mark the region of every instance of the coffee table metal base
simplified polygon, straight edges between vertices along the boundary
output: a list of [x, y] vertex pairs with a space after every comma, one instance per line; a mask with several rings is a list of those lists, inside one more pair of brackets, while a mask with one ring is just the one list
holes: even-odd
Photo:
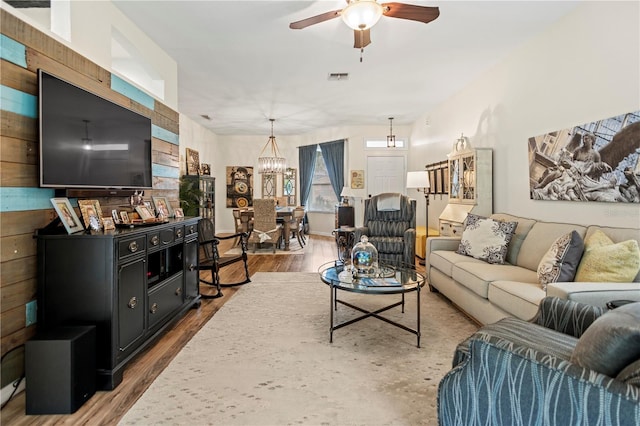
[[[420, 348], [420, 339], [421, 335], [420, 328], [420, 286], [416, 286], [417, 315], [416, 330], [402, 324], [379, 315], [381, 313], [398, 306], [402, 306], [402, 313], [404, 313], [405, 293], [401, 294], [402, 300], [374, 311], [370, 311], [337, 298], [337, 292], [338, 288], [334, 285], [330, 285], [331, 300], [330, 305], [330, 343], [333, 343], [333, 331], [370, 317], [373, 317], [395, 326], [416, 335], [417, 339], [417, 347]], [[334, 311], [336, 311], [338, 303], [365, 314], [360, 316], [336, 325], [334, 322]]]

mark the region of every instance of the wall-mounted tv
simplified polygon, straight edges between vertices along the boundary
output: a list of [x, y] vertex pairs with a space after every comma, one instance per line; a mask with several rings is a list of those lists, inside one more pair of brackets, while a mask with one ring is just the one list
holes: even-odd
[[40, 187], [63, 188], [119, 189], [152, 189], [151, 119], [87, 91], [44, 71], [38, 70], [39, 91]]

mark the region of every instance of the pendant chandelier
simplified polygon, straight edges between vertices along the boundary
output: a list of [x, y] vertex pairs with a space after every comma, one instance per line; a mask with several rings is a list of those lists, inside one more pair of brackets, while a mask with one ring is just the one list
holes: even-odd
[[[273, 133], [273, 126], [275, 119], [270, 118], [271, 124], [271, 134], [267, 142], [263, 148], [258, 159], [258, 172], [261, 174], [281, 174], [285, 172], [287, 167], [286, 164], [286, 159], [280, 155], [274, 134]], [[269, 146], [270, 150], [270, 156], [263, 155]]]
[[396, 146], [395, 136], [393, 133], [392, 127], [392, 123], [393, 117], [389, 117], [390, 125], [390, 132], [388, 136], [387, 137], [387, 147], [390, 148], [395, 148]]

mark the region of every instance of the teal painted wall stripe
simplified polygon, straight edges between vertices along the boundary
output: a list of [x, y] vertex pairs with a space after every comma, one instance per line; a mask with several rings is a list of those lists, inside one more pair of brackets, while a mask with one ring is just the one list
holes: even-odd
[[152, 166], [153, 177], [179, 178], [179, 168], [171, 167], [154, 163]]
[[152, 125], [152, 136], [156, 138], [161, 139], [176, 145], [179, 145], [179, 135], [178, 135], [163, 128], [159, 127], [155, 125]]
[[0, 84], [0, 110], [11, 112], [32, 118], [37, 118], [37, 97], [21, 91]]
[[48, 209], [53, 207], [49, 199], [56, 197], [54, 189], [29, 187], [2, 187], [0, 190], [0, 212], [22, 211]]
[[115, 75], [111, 73], [111, 89], [122, 94], [154, 111], [155, 103], [154, 98], [150, 96], [134, 86]]
[[18, 42], [0, 33], [0, 58], [4, 59], [15, 64], [25, 68], [27, 67], [26, 58], [26, 50], [25, 46]]

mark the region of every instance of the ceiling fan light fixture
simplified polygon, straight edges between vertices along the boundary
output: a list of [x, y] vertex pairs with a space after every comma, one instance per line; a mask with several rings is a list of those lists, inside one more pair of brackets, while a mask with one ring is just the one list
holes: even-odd
[[374, 0], [351, 0], [347, 6], [341, 11], [341, 16], [346, 25], [355, 30], [364, 30], [369, 29], [376, 24], [383, 14], [383, 7]]

